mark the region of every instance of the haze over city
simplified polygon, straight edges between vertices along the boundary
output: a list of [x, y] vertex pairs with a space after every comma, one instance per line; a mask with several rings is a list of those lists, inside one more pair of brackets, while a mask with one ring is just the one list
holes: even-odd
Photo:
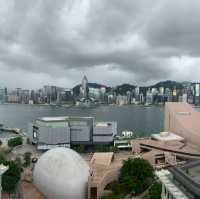
[[200, 51], [199, 47], [200, 23], [200, 16], [199, 11], [200, 1], [196, 0], [174, 0], [176, 1], [165, 0], [161, 1], [157, 0], [151, 1], [137, 0], [133, 1], [127, 0], [108, 0], [110, 1], [103, 0], [99, 1], [95, 0], [61, 0], [57, 2], [53, 0], [46, 1], [36, 0], [22, 0], [18, 1], [14, 0], [1, 0], [0, 5], [0, 85], [12, 88], [20, 87], [33, 88], [38, 88], [46, 84], [67, 87], [72, 87], [80, 82], [84, 74], [89, 78], [91, 82], [96, 82], [110, 86], [118, 85], [122, 83], [127, 83], [143, 85], [152, 84], [159, 81], [168, 79], [180, 81], [198, 81], [200, 69], [199, 66], [200, 61], [199, 57]]

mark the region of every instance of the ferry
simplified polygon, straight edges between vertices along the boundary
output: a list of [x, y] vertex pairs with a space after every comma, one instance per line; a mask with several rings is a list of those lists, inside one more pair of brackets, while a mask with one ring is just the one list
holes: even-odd
[[119, 149], [126, 150], [131, 149], [131, 142], [130, 144], [131, 139], [135, 138], [134, 137], [134, 133], [131, 131], [122, 131], [122, 132], [121, 136], [115, 136], [114, 142], [114, 146], [115, 146]]

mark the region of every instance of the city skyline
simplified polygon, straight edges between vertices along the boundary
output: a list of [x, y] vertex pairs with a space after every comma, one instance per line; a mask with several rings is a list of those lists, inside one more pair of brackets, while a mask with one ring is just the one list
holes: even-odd
[[79, 106], [91, 106], [101, 104], [115, 104], [119, 105], [136, 104], [143, 104], [147, 105], [158, 104], [163, 104], [166, 102], [187, 102], [191, 104], [200, 105], [200, 83], [184, 82], [180, 83], [175, 81], [168, 81], [158, 82], [157, 84], [146, 87], [142, 87], [128, 84], [124, 84], [114, 87], [108, 87], [105, 85], [94, 83], [89, 83], [87, 78], [84, 74], [81, 83], [72, 88], [68, 88], [60, 87], [49, 85], [45, 85], [41, 88], [36, 90], [32, 90], [20, 88], [16, 88], [12, 90], [7, 88], [0, 88], [0, 103], [10, 103], [33, 104], [55, 104], [53, 105], [69, 104]]
[[37, 90], [41, 89], [46, 86], [61, 88], [68, 89], [72, 89], [78, 86], [81, 86], [84, 76], [85, 77], [90, 80], [87, 82], [90, 84], [100, 85], [99, 86], [110, 88], [114, 88], [125, 85], [134, 86], [136, 87], [149, 88], [151, 87], [152, 89], [156, 85], [160, 83], [172, 82], [180, 84], [200, 84], [200, 79], [196, 81], [189, 81], [185, 80], [181, 81], [171, 80], [170, 79], [157, 81], [158, 82], [154, 82], [151, 84], [144, 84], [146, 85], [140, 84], [136, 84], [129, 82], [124, 82], [117, 84], [110, 86], [112, 85], [108, 85], [104, 82], [100, 83], [101, 82], [94, 81], [94, 82], [85, 75], [84, 74], [80, 80], [76, 82], [77, 83], [71, 86], [73, 87], [65, 86], [61, 86], [57, 84], [46, 84], [38, 86], [40, 87], [30, 88], [25, 87], [27, 86], [18, 87], [20, 86], [8, 87], [8, 86], [4, 84], [0, 84], [0, 89], [4, 89], [5, 88], [12, 91], [13, 90], [19, 89], [28, 90]]
[[0, 23], [1, 27], [0, 34], [0, 85], [6, 86], [12, 88], [19, 87], [38, 88], [44, 85], [55, 85], [65, 87], [71, 87], [77, 84], [84, 74], [89, 78], [91, 82], [97, 82], [111, 86], [127, 83], [141, 85], [150, 85], [161, 80], [172, 79], [178, 81], [198, 81], [200, 69], [199, 66], [200, 61], [199, 56], [199, 39], [200, 29], [199, 12], [200, 2], [196, 0], [155, 1], [151, 2], [147, 2], [143, 0], [131, 1], [93, 1], [89, 0], [81, 1], [60, 0], [58, 4], [53, 1], [27, 1], [23, 0], [19, 2], [15, 0], [11, 1], [2, 0], [0, 3]]

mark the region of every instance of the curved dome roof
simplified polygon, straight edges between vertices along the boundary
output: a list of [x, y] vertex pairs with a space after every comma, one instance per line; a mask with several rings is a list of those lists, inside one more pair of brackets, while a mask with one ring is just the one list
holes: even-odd
[[34, 169], [33, 176], [35, 186], [49, 199], [85, 199], [86, 195], [87, 185], [89, 173], [89, 167], [79, 154], [74, 151], [70, 149], [64, 148], [56, 148], [50, 150], [43, 154], [36, 164]]

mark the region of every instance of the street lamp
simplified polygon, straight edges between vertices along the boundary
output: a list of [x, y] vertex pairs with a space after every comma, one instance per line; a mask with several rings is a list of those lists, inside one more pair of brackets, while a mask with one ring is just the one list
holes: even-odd
[[2, 163], [0, 166], [0, 199], [2, 198], [2, 175], [7, 171], [9, 167], [8, 166], [4, 166]]

